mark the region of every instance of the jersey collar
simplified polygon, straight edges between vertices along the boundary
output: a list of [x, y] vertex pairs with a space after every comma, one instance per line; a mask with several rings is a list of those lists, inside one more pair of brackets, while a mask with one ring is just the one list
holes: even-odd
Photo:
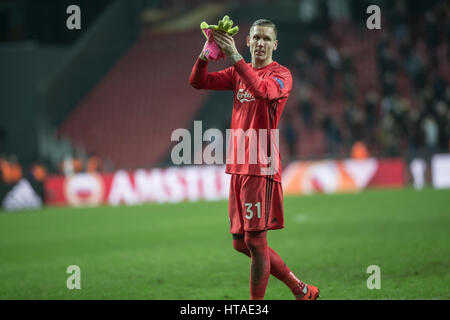
[[250, 65], [254, 71], [255, 70], [262, 70], [266, 68], [275, 64], [276, 64], [276, 61], [273, 61], [273, 62], [263, 67], [257, 68], [253, 68], [251, 65], [251, 62]]

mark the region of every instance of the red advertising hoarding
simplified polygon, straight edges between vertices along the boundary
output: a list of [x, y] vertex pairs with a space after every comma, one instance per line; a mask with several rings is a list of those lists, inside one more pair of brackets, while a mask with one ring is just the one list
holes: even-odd
[[[134, 171], [117, 171], [113, 173], [100, 174], [96, 173], [82, 173], [69, 176], [50, 176], [45, 183], [45, 203], [51, 205], [94, 206], [103, 204], [116, 205], [122, 204], [159, 203], [205, 200], [215, 200], [228, 199], [230, 175], [225, 174], [225, 166], [190, 166], [186, 167], [174, 167], [163, 169], [141, 169]], [[355, 192], [366, 188], [377, 187], [401, 187], [405, 185], [404, 170], [405, 166], [402, 159], [381, 160], [377, 159], [367, 159], [363, 160], [328, 160], [308, 162], [301, 161], [291, 163], [283, 170], [282, 183], [285, 194], [306, 194], [320, 192], [328, 193], [343, 192]]]

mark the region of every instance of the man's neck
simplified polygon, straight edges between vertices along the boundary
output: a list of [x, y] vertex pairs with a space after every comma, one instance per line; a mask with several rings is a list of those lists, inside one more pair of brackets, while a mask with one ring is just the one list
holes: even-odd
[[272, 63], [273, 61], [271, 57], [270, 59], [262, 60], [260, 60], [252, 59], [252, 67], [256, 69], [262, 68]]

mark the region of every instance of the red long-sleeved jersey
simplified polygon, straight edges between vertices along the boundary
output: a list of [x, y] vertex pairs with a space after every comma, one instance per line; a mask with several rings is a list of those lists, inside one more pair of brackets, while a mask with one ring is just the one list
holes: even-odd
[[[229, 68], [217, 72], [207, 73], [207, 62], [199, 58], [194, 65], [190, 78], [191, 85], [197, 89], [224, 90], [234, 90], [234, 98], [231, 127], [226, 136], [229, 140], [226, 165], [226, 173], [266, 176], [277, 181], [281, 182], [281, 158], [279, 152], [278, 135], [278, 123], [292, 87], [292, 77], [289, 70], [275, 61], [264, 67], [256, 69], [242, 59]], [[245, 152], [243, 155], [244, 146], [245, 142]]]

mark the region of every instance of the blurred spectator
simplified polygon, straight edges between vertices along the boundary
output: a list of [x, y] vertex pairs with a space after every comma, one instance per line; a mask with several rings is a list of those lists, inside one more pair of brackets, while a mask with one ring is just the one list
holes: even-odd
[[293, 119], [292, 116], [288, 115], [284, 118], [283, 133], [288, 146], [289, 154], [289, 158], [291, 158], [295, 156], [295, 149], [298, 137], [298, 135], [295, 130], [293, 123]]
[[32, 175], [35, 180], [40, 183], [44, 183], [48, 173], [46, 168], [41, 162], [37, 161], [32, 165], [31, 170]]
[[327, 143], [327, 152], [332, 155], [336, 155], [338, 153], [339, 149], [342, 139], [341, 132], [334, 118], [327, 114], [322, 117], [321, 122], [322, 127], [324, 131]]
[[446, 135], [446, 139], [447, 137], [448, 143], [447, 148], [449, 148], [445, 151], [450, 152], [450, 110], [448, 110], [447, 113], [447, 121], [445, 129]]
[[421, 121], [420, 112], [416, 109], [410, 109], [408, 113], [407, 120], [407, 126], [408, 146], [408, 150], [412, 156], [415, 156], [420, 147], [423, 143], [421, 125]]
[[448, 123], [447, 114], [449, 110], [448, 106], [443, 100], [439, 100], [435, 102], [434, 109], [434, 115], [435, 113], [439, 132], [438, 141], [438, 148], [441, 150], [446, 150], [449, 137], [448, 133], [446, 129]]
[[10, 175], [9, 164], [7, 161], [5, 156], [1, 155], [0, 158], [0, 167], [1, 181], [4, 183], [9, 184], [10, 182]]
[[77, 157], [73, 159], [73, 165], [74, 171], [75, 173], [79, 173], [85, 170], [84, 169], [84, 168], [82, 159]]
[[96, 172], [100, 171], [101, 167], [101, 161], [100, 157], [93, 155], [92, 155], [87, 159], [86, 170], [88, 172]]
[[350, 132], [351, 137], [350, 138], [350, 143], [353, 143], [353, 141], [363, 139], [364, 123], [365, 120], [363, 111], [358, 107], [354, 101], [351, 100], [346, 103], [344, 114], [345, 123]]
[[405, 38], [409, 36], [409, 32], [408, 17], [407, 7], [404, 0], [395, 1], [392, 12], [391, 17], [390, 17], [393, 22], [393, 32], [397, 42], [401, 42]]
[[447, 85], [444, 95], [444, 96], [443, 100], [446, 104], [448, 108], [450, 105], [450, 85]]
[[443, 99], [445, 94], [446, 89], [447, 86], [445, 81], [441, 74], [439, 73], [437, 69], [432, 72], [430, 76], [431, 80], [430, 81], [432, 84], [434, 96], [437, 99]]
[[301, 116], [303, 122], [308, 129], [312, 129], [313, 125], [313, 110], [314, 108], [310, 100], [309, 89], [307, 85], [300, 85], [299, 96], [299, 112]]
[[308, 58], [306, 51], [302, 48], [300, 48], [296, 50], [294, 57], [294, 62], [295, 68], [298, 72], [300, 76], [302, 79], [306, 79], [308, 74], [309, 74], [308, 69], [310, 68], [309, 57]]
[[385, 73], [389, 72], [394, 73], [398, 70], [398, 66], [392, 49], [390, 46], [386, 46], [381, 50], [379, 58], [379, 63], [381, 74], [384, 76]]
[[81, 157], [73, 157], [69, 155], [65, 157], [65, 159], [61, 162], [60, 166], [60, 170], [63, 174], [67, 175], [71, 175], [77, 173], [83, 172], [84, 170], [84, 165], [83, 161]]
[[384, 151], [387, 156], [398, 156], [400, 153], [400, 136], [394, 120], [392, 116], [389, 114], [384, 116], [381, 122], [378, 132], [380, 144], [381, 147]]
[[348, 73], [349, 72], [354, 72], [353, 59], [349, 51], [347, 50], [343, 50], [342, 53], [342, 68], [344, 72]]
[[66, 155], [64, 159], [61, 163], [60, 166], [60, 171], [65, 175], [71, 175], [75, 173], [73, 160], [72, 156]]
[[17, 183], [22, 177], [22, 168], [18, 161], [17, 157], [14, 155], [13, 154], [10, 158], [10, 165], [11, 173], [12, 183]]
[[312, 58], [313, 62], [320, 62], [325, 60], [323, 46], [323, 38], [318, 34], [312, 34], [309, 39], [309, 54]]
[[374, 128], [377, 120], [377, 110], [378, 96], [376, 92], [375, 91], [371, 91], [367, 93], [365, 101], [365, 102], [366, 125], [371, 132]]
[[346, 72], [344, 76], [344, 95], [346, 99], [351, 100], [355, 100], [356, 98], [356, 81], [355, 76], [353, 72]]
[[411, 77], [412, 78], [415, 90], [419, 90], [419, 89], [424, 87], [425, 83], [425, 63], [417, 51], [411, 50], [408, 55], [405, 63], [406, 65], [406, 70]]
[[407, 114], [410, 107], [409, 101], [405, 98], [396, 95], [393, 102], [391, 111], [390, 111], [399, 128], [399, 129], [403, 130], [403, 132], [402, 136], [405, 137], [405, 134], [407, 130]]
[[[299, 113], [309, 130], [301, 141], [314, 141], [316, 130], [321, 130], [327, 146], [327, 151], [333, 153], [343, 145], [349, 154], [355, 142], [363, 139], [368, 150], [380, 151], [379, 155], [396, 156], [409, 152], [413, 154], [424, 151], [448, 150], [450, 138], [449, 132], [450, 80], [449, 62], [450, 6], [442, 1], [431, 4], [421, 14], [412, 8], [410, 2], [403, 0], [394, 1], [390, 14], [384, 16], [383, 29], [376, 33], [361, 32], [356, 22], [349, 21], [328, 24], [328, 30], [317, 29], [295, 52], [294, 63], [300, 83], [308, 85], [315, 89], [313, 98], [300, 92], [298, 100]], [[308, 125], [314, 117], [313, 112], [327, 113], [320, 117], [320, 127], [311, 129]], [[313, 108], [316, 103], [333, 108], [325, 110]], [[342, 129], [337, 123], [343, 116]], [[318, 148], [310, 147], [313, 152], [317, 152]], [[324, 156], [319, 153], [310, 156]]]
[[435, 50], [439, 42], [439, 34], [440, 34], [438, 25], [436, 20], [435, 13], [431, 10], [430, 10], [425, 13], [425, 38], [427, 42], [427, 44], [433, 52]]
[[390, 71], [386, 71], [383, 76], [382, 81], [383, 94], [387, 96], [390, 96], [396, 93], [397, 83], [397, 77], [396, 73]]
[[351, 158], [356, 159], [366, 159], [370, 157], [369, 151], [368, 151], [367, 147], [363, 141], [359, 140], [354, 143], [351, 150]]
[[325, 52], [327, 60], [326, 89], [326, 97], [329, 98], [332, 94], [333, 89], [335, 84], [336, 73], [340, 70], [341, 66], [341, 57], [339, 51], [334, 47], [330, 41], [326, 44]]
[[422, 124], [422, 129], [424, 133], [424, 137], [425, 145], [428, 149], [428, 150], [433, 152], [437, 151], [438, 142], [439, 130], [436, 121], [432, 115], [427, 115], [424, 120]]
[[341, 65], [341, 59], [339, 51], [329, 42], [328, 41], [325, 51], [328, 63], [332, 69], [340, 69]]
[[19, 182], [22, 177], [22, 168], [17, 159], [14, 155], [13, 155], [8, 158], [4, 156], [0, 157], [0, 163], [1, 179], [4, 183], [9, 184], [13, 184]]

